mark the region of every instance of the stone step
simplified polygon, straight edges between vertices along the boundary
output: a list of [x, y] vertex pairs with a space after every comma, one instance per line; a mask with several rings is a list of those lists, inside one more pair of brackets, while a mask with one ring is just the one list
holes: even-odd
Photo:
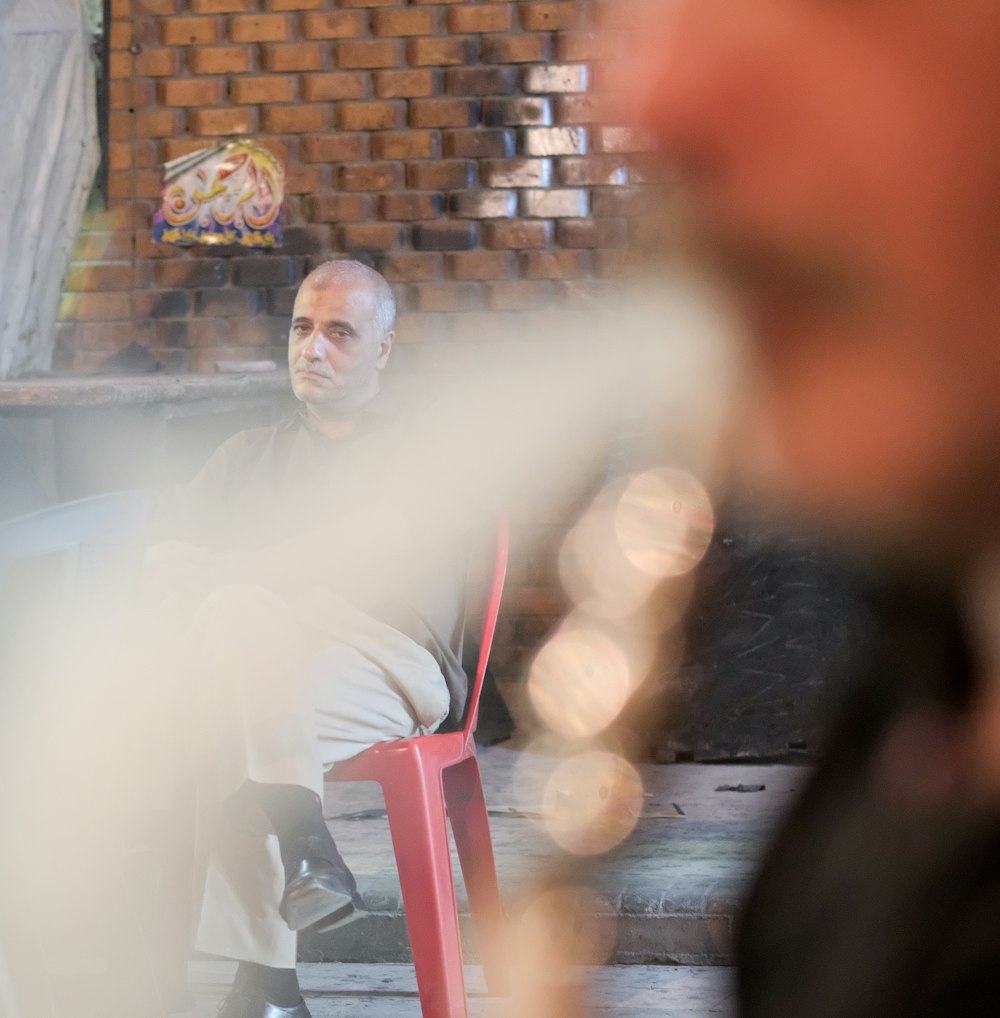
[[[586, 996], [591, 1007], [590, 1018], [696, 1018], [735, 1018], [731, 970], [718, 967], [612, 966], [577, 970], [578, 977], [587, 984]], [[412, 966], [393, 964], [343, 964], [315, 963], [299, 965], [300, 984], [313, 1018], [422, 1018]], [[217, 1002], [228, 990], [235, 967], [232, 963], [199, 961], [192, 963], [191, 977], [198, 1003], [190, 1018], [215, 1018]], [[466, 978], [469, 995], [469, 1018], [514, 1018], [507, 1000], [487, 996], [479, 966], [466, 966]]]
[[[604, 918], [615, 924], [616, 946], [612, 961], [622, 964], [730, 965], [731, 933], [739, 902], [772, 826], [809, 772], [804, 768], [784, 765], [678, 765], [641, 767], [647, 806], [631, 837], [611, 855], [583, 861], [580, 867], [605, 900]], [[300, 937], [300, 958], [316, 962], [406, 962], [410, 957], [397, 874], [383, 802], [377, 785], [363, 783], [327, 786], [325, 811], [333, 837], [355, 874], [370, 915], [330, 933]], [[501, 893], [512, 908], [535, 876], [551, 867], [555, 849], [541, 820], [541, 788], [553, 758], [494, 747], [480, 755]], [[453, 848], [460, 914], [468, 912], [465, 893]], [[466, 915], [464, 929], [468, 960], [478, 958]], [[758, 792], [717, 791], [720, 787], [759, 788]]]

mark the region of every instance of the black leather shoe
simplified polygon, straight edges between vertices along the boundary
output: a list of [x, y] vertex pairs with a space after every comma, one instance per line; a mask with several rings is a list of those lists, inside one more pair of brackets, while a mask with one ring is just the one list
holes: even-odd
[[283, 1008], [269, 1002], [258, 992], [251, 990], [234, 990], [219, 1004], [218, 1018], [312, 1018], [310, 1013], [303, 999], [292, 1008]]
[[342, 924], [362, 903], [358, 895], [355, 879], [339, 855], [333, 860], [314, 854], [315, 845], [310, 844], [311, 839], [305, 839], [300, 853], [286, 864], [286, 884], [279, 908], [280, 915], [291, 929], [297, 931], [309, 927], [324, 930]]

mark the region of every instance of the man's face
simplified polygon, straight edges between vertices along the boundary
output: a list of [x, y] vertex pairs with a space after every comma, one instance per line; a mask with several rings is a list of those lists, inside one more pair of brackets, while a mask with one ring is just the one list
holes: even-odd
[[394, 333], [382, 334], [376, 323], [374, 294], [366, 282], [353, 280], [319, 285], [305, 283], [296, 295], [289, 337], [289, 365], [294, 394], [320, 417], [347, 417], [379, 392], [379, 374], [388, 359]]
[[763, 395], [757, 420], [773, 454], [779, 481], [791, 496], [823, 512], [868, 523], [885, 522], [940, 533], [944, 523], [982, 512], [984, 470], [1000, 464], [1000, 135], [1000, 5], [994, 0], [674, 0], [647, 5], [631, 81], [638, 120], [678, 172], [682, 202], [690, 217], [692, 250], [739, 302], [760, 364]]

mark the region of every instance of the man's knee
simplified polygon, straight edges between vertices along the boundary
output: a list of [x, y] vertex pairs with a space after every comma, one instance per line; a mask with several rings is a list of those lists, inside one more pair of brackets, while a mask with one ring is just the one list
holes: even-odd
[[253, 672], [259, 672], [261, 668], [288, 667], [300, 663], [303, 653], [303, 633], [287, 603], [272, 592], [262, 587], [232, 584], [215, 589], [202, 603], [196, 611], [190, 633], [192, 649], [207, 666], [229, 669], [234, 666]]

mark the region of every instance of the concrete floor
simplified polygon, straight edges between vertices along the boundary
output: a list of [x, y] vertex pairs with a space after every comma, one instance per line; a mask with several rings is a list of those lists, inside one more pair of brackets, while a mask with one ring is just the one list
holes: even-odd
[[[731, 971], [724, 968], [699, 968], [656, 966], [617, 966], [578, 970], [577, 977], [586, 984], [587, 1012], [581, 1018], [735, 1018]], [[364, 965], [309, 963], [300, 965], [300, 983], [313, 1018], [420, 1018], [421, 1012], [411, 967], [399, 964]], [[192, 984], [198, 1000], [197, 1010], [190, 1012], [188, 1018], [215, 1018], [217, 1003], [227, 992], [234, 966], [224, 963], [198, 962], [192, 966]], [[468, 967], [469, 1018], [519, 1018], [504, 999], [487, 997], [478, 966]]]
[[[809, 771], [789, 765], [679, 765], [642, 768], [646, 808], [631, 837], [616, 851], [582, 866], [605, 900], [617, 926], [617, 944], [612, 961], [620, 963], [719, 966], [731, 963], [729, 938], [738, 903], [770, 829]], [[398, 880], [380, 792], [375, 784], [327, 785], [326, 818], [343, 855], [354, 872], [372, 915], [323, 937], [304, 937], [299, 950], [303, 961], [401, 963], [409, 958]], [[502, 896], [512, 902], [530, 878], [552, 862], [555, 849], [541, 822], [541, 789], [556, 760], [543, 754], [493, 747], [480, 755]], [[718, 792], [720, 785], [766, 786], [759, 792]], [[466, 910], [465, 897], [455, 858], [461, 912]], [[470, 937], [467, 959], [475, 960], [475, 946]]]

